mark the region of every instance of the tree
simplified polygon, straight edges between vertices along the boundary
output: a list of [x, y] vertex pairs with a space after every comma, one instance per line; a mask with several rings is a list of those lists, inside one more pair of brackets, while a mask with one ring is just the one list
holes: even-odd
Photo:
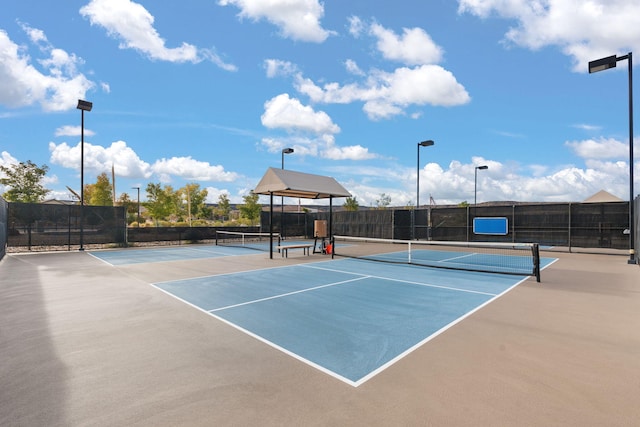
[[249, 195], [243, 197], [243, 199], [245, 204], [240, 206], [239, 207], [242, 217], [246, 218], [250, 221], [251, 225], [254, 225], [257, 218], [259, 220], [262, 207], [258, 202], [259, 196], [252, 191], [251, 191]]
[[391, 198], [390, 196], [385, 194], [386, 193], [381, 193], [380, 198], [376, 200], [376, 204], [379, 210], [380, 209], [385, 209], [389, 206], [391, 202]]
[[208, 212], [205, 202], [208, 192], [205, 188], [201, 190], [199, 184], [190, 183], [178, 190], [178, 196], [182, 201], [186, 201], [187, 205], [185, 210], [190, 226], [192, 217], [199, 218], [206, 217]]
[[95, 184], [86, 184], [84, 196], [85, 204], [97, 206], [113, 206], [113, 199], [112, 186], [107, 174], [103, 173], [98, 176]]
[[127, 193], [122, 193], [116, 202], [118, 206], [121, 206], [125, 208], [127, 215], [127, 222], [131, 223], [138, 220], [137, 201], [131, 199]]
[[230, 205], [230, 201], [227, 194], [223, 193], [219, 195], [217, 207], [213, 210], [216, 217], [223, 221], [227, 218], [229, 218], [229, 216], [231, 209]]
[[343, 205], [344, 208], [348, 211], [358, 211], [359, 208], [359, 204], [356, 197], [348, 197]]
[[175, 211], [176, 207], [173, 195], [173, 189], [169, 186], [163, 188], [161, 184], [149, 183], [146, 188], [147, 197], [147, 201], [143, 204], [149, 214], [155, 221], [157, 226], [159, 220], [163, 220], [169, 217]]
[[47, 165], [38, 166], [29, 160], [29, 161], [9, 166], [0, 166], [0, 171], [6, 176], [0, 179], [0, 184], [7, 186], [9, 189], [2, 195], [6, 200], [11, 202], [32, 203], [36, 203], [42, 201], [44, 197], [51, 190], [45, 189], [41, 182], [49, 169]]
[[470, 205], [467, 201], [463, 201], [461, 202], [456, 206], [461, 207], [469, 207]]

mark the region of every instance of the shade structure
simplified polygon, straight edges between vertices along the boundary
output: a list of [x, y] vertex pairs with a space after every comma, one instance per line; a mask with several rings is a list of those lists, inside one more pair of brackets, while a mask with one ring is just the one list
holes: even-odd
[[296, 171], [272, 168], [269, 168], [254, 190], [254, 194], [266, 195], [270, 195], [270, 217], [269, 232], [271, 237], [270, 248], [270, 258], [273, 258], [273, 195], [278, 196], [293, 197], [311, 199], [329, 199], [330, 206], [329, 211], [329, 236], [332, 237], [332, 204], [333, 198], [347, 197], [351, 197], [350, 193], [332, 177], [310, 174]]
[[332, 177], [310, 174], [296, 171], [273, 168], [269, 168], [254, 190], [254, 194], [282, 196], [298, 198], [317, 199], [345, 197], [351, 197], [350, 193]]

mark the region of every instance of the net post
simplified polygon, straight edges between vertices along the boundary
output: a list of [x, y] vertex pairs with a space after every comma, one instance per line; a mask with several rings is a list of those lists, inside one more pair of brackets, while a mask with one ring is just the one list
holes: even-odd
[[217, 247], [218, 243], [218, 230], [216, 230], [215, 233], [215, 244]]
[[335, 236], [331, 236], [329, 240], [331, 245], [331, 259], [334, 259], [336, 250], [335, 243]]
[[541, 282], [540, 261], [539, 249], [539, 245], [538, 243], [534, 243], [532, 247], [534, 264], [534, 272], [537, 282], [539, 283]]

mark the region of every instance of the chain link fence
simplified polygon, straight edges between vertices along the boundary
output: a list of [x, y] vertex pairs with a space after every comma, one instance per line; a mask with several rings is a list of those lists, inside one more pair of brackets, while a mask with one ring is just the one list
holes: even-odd
[[99, 206], [85, 206], [81, 212], [81, 205], [67, 205], [20, 203], [10, 202], [8, 208], [8, 246], [24, 248], [28, 250], [39, 250], [63, 247], [69, 250], [84, 245], [126, 245], [126, 213], [124, 207]]
[[[588, 248], [629, 249], [629, 202], [607, 202], [609, 203], [520, 204], [497, 206], [437, 207], [416, 210], [404, 209], [362, 210], [353, 212], [341, 211], [333, 213], [333, 234], [382, 238], [455, 241], [535, 242], [547, 246], [574, 248]], [[274, 212], [273, 224], [275, 231], [287, 236], [313, 237], [314, 220], [329, 220], [329, 212], [308, 213]], [[504, 219], [508, 225], [508, 232], [502, 235], [474, 234], [473, 221], [475, 217]], [[269, 231], [269, 213], [263, 211], [261, 221], [263, 231]], [[638, 207], [634, 218], [638, 223]], [[640, 205], [640, 197], [634, 202]], [[634, 232], [638, 236], [638, 226]]]
[[[314, 220], [332, 220], [332, 234], [382, 238], [458, 241], [534, 242], [549, 246], [590, 248], [629, 249], [629, 202], [611, 202], [607, 203], [521, 204], [500, 206], [436, 207], [416, 210], [392, 209], [327, 212], [273, 212], [273, 229], [286, 237], [314, 238]], [[206, 241], [215, 239], [215, 230], [269, 232], [269, 212], [262, 211], [260, 227], [159, 227], [127, 228], [125, 207], [85, 206], [83, 216], [78, 205], [8, 203], [0, 198], [0, 258], [6, 251], [7, 246], [30, 250], [79, 248], [81, 234], [84, 244], [105, 246], [157, 242]], [[501, 235], [474, 234], [473, 217], [504, 218], [508, 225], [508, 233]], [[638, 244], [640, 233], [640, 196], [635, 201], [634, 244]], [[81, 228], [80, 218], [85, 218]]]
[[7, 246], [8, 226], [8, 203], [0, 196], [0, 261], [6, 253]]

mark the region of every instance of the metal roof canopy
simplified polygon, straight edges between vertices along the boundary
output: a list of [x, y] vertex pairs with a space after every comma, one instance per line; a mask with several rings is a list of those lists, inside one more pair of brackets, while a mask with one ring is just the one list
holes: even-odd
[[299, 198], [316, 199], [324, 199], [328, 198], [330, 203], [329, 215], [329, 236], [331, 239], [332, 233], [332, 200], [336, 197], [351, 197], [350, 193], [332, 177], [322, 176], [289, 170], [273, 168], [269, 168], [254, 190], [254, 194], [270, 195], [270, 218], [269, 222], [270, 242], [270, 258], [273, 259], [273, 196], [295, 197]]
[[318, 199], [338, 197], [351, 197], [350, 193], [332, 177], [311, 174], [289, 170], [273, 168], [269, 168], [255, 189], [253, 193], [267, 195], [272, 194], [277, 196], [294, 197], [312, 199]]

